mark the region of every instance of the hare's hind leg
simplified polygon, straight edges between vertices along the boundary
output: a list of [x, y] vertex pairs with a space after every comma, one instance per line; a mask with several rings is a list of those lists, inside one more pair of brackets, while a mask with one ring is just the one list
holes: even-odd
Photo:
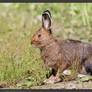
[[87, 73], [85, 68], [85, 64], [82, 64], [80, 69], [78, 73], [86, 75]]

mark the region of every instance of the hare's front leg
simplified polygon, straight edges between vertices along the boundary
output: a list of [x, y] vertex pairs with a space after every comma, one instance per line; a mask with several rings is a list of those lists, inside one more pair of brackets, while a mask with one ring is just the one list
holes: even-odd
[[52, 68], [52, 70], [49, 78], [44, 81], [46, 83], [53, 83], [55, 78], [56, 72], [56, 70]]
[[62, 64], [58, 67], [56, 75], [57, 76], [51, 75], [51, 77], [43, 82], [47, 83], [56, 83], [61, 81], [61, 77], [64, 70], [67, 69], [67, 64]]
[[67, 64], [61, 64], [63, 65], [59, 65], [61, 66], [59, 67], [56, 75], [54, 79], [54, 83], [60, 82], [61, 81], [61, 77], [64, 70], [68, 68]]

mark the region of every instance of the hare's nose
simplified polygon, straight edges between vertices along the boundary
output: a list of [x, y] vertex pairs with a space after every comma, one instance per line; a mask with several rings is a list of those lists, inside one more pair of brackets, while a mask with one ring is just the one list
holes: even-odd
[[31, 46], [33, 43], [34, 42], [31, 42]]
[[31, 43], [32, 44], [33, 44], [32, 40]]

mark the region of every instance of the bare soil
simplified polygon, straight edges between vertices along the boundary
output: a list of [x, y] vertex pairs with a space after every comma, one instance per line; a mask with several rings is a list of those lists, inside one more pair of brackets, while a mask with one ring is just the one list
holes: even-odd
[[40, 86], [35, 86], [31, 88], [33, 89], [92, 89], [92, 81], [84, 82], [73, 81], [70, 81], [66, 82], [62, 82], [54, 84], [47, 84]]

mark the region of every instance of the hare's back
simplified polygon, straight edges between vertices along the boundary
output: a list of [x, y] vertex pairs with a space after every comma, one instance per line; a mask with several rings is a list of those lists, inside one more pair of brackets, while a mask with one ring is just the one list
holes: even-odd
[[59, 39], [57, 40], [59, 45], [60, 45], [61, 48], [72, 51], [73, 50], [77, 49], [81, 49], [83, 47], [83, 43], [81, 41], [77, 40], [67, 40]]
[[80, 57], [82, 59], [86, 59], [91, 56], [92, 56], [92, 44], [91, 44], [88, 42], [82, 42], [78, 40], [66, 40], [60, 39], [62, 40], [59, 39], [57, 40], [59, 44], [62, 52], [63, 49], [64, 53], [68, 53], [65, 55], [71, 56], [69, 57], [75, 56], [76, 57]]
[[65, 57], [65, 60], [68, 61], [73, 61], [78, 58], [80, 58], [82, 61], [83, 55], [82, 57], [83, 53], [83, 43], [81, 41], [73, 40], [62, 40], [61, 42], [60, 38], [58, 41], [57, 39], [58, 45], [59, 43], [61, 54], [62, 52], [63, 57]]

